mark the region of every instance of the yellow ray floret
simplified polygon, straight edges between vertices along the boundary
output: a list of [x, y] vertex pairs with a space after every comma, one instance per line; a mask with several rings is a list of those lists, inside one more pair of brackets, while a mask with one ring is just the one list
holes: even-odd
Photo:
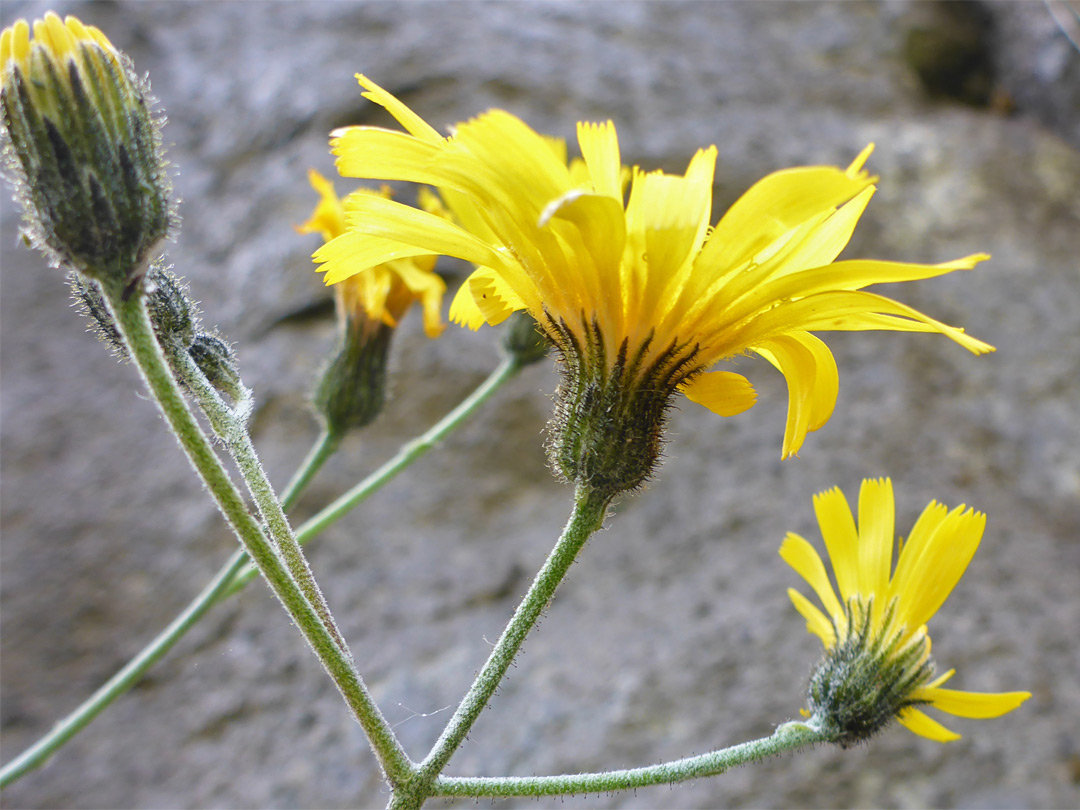
[[390, 258], [436, 254], [456, 257], [478, 265], [476, 282], [464, 285], [452, 309], [452, 319], [471, 328], [497, 323], [515, 309], [526, 309], [555, 341], [560, 329], [589, 344], [614, 364], [624, 345], [630, 357], [644, 347], [642, 370], [674, 350], [694, 350], [683, 377], [673, 382], [693, 401], [721, 415], [737, 414], [754, 404], [750, 384], [699, 373], [748, 352], [763, 356], [787, 378], [790, 406], [781, 455], [797, 454], [807, 435], [829, 421], [839, 391], [838, 374], [830, 349], [811, 333], [835, 330], [878, 330], [940, 333], [978, 355], [994, 348], [895, 300], [863, 290], [873, 284], [924, 279], [972, 267], [989, 257], [982, 253], [935, 265], [860, 260], [836, 262], [875, 190], [876, 179], [863, 169], [873, 145], [866, 147], [848, 167], [814, 166], [780, 170], [755, 183], [710, 229], [715, 146], [697, 151], [683, 175], [624, 168], [613, 123], [579, 123], [576, 134], [582, 158], [567, 162], [565, 146], [539, 134], [506, 111], [493, 110], [455, 126], [450, 137], [442, 137], [396, 97], [364, 76], [358, 76], [366, 97], [385, 108], [406, 131], [360, 126], [335, 131], [332, 145], [339, 171], [347, 177], [424, 183], [437, 188], [455, 221], [439, 221], [396, 203], [370, 200], [341, 236], [315, 255], [329, 283], [338, 283]]
[[[431, 252], [402, 250], [397, 242], [387, 245], [387, 250], [379, 252], [377, 242], [365, 238], [361, 249], [374, 250], [380, 258], [380, 263], [365, 267], [365, 273], [346, 275], [344, 283], [338, 286], [338, 306], [344, 322], [351, 319], [365, 328], [381, 323], [394, 328], [414, 302], [421, 301], [425, 332], [430, 337], [437, 337], [444, 329], [440, 312], [446, 284], [433, 272], [435, 257]], [[296, 229], [303, 233], [319, 233], [330, 245], [342, 237], [340, 244], [349, 244], [350, 234], [346, 233], [347, 222], [372, 203], [389, 203], [389, 189], [383, 189], [381, 193], [361, 189], [342, 202], [337, 195], [332, 183], [314, 169], [308, 174], [311, 185], [320, 194], [320, 200], [310, 218]]]
[[[925, 625], [955, 587], [979, 545], [985, 526], [985, 516], [962, 505], [951, 510], [932, 501], [919, 518], [893, 564], [895, 510], [891, 480], [864, 480], [860, 492], [857, 525], [842, 491], [834, 488], [815, 497], [814, 504], [840, 597], [830, 581], [822, 558], [810, 543], [795, 534], [787, 535], [779, 554], [813, 589], [824, 611], [794, 589], [788, 589], [794, 606], [807, 621], [807, 629], [820, 638], [828, 651], [852, 642], [867, 627], [868, 638], [860, 642], [870, 649], [878, 642], [885, 642], [871, 654], [903, 656], [915, 644], [925, 644], [925, 652], [917, 663], [921, 668], [929, 658], [929, 639]], [[980, 693], [941, 688], [953, 674], [951, 670], [937, 678], [912, 687], [896, 716], [900, 723], [920, 736], [944, 742], [961, 737], [914, 706], [925, 705], [962, 718], [995, 718], [1015, 709], [1031, 696], [1028, 692]], [[867, 624], [851, 622], [859, 616], [866, 617]]]

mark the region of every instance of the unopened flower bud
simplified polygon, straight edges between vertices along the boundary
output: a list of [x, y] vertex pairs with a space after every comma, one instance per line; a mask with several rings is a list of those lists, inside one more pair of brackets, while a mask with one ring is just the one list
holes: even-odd
[[24, 209], [24, 231], [31, 243], [45, 251], [54, 263], [78, 271], [108, 287], [108, 293], [133, 291], [169, 230], [172, 217], [169, 198], [170, 187], [163, 163], [158, 121], [150, 111], [146, 83], [138, 79], [130, 63], [99, 30], [69, 15], [65, 21], [51, 12], [31, 26], [22, 19], [0, 34], [3, 134], [8, 171]]
[[204, 332], [200, 332], [195, 337], [188, 350], [192, 360], [213, 387], [232, 399], [234, 403], [246, 402], [249, 397], [249, 393], [240, 376], [235, 352], [229, 343], [216, 334]]
[[186, 283], [167, 269], [154, 267], [147, 275], [146, 288], [148, 313], [160, 341], [182, 349], [188, 348], [196, 339], [196, 329], [198, 325], [198, 310], [196, 304], [189, 297]]
[[387, 394], [387, 361], [394, 328], [382, 323], [367, 321], [367, 329], [348, 321], [345, 325], [340, 345], [327, 366], [317, 386], [313, 400], [316, 409], [324, 421], [327, 432], [333, 436], [341, 437], [351, 429], [364, 427], [372, 422], [381, 411], [385, 403]]
[[[157, 337], [171, 362], [175, 352], [186, 352], [194, 340], [199, 318], [197, 306], [188, 296], [186, 286], [179, 278], [163, 267], [155, 265], [147, 272], [145, 285], [147, 309]], [[69, 278], [73, 295], [81, 312], [89, 318], [98, 337], [110, 346], [117, 357], [127, 359], [127, 351], [98, 282], [73, 272]]]
[[509, 316], [503, 328], [500, 344], [504, 353], [515, 359], [522, 366], [538, 362], [546, 356], [552, 344], [540, 330], [534, 318], [525, 311], [518, 311]]
[[106, 303], [100, 287], [96, 282], [72, 271], [68, 278], [76, 308], [91, 321], [87, 331], [92, 331], [101, 341], [107, 344], [118, 359], [125, 360], [129, 357], [127, 348]]

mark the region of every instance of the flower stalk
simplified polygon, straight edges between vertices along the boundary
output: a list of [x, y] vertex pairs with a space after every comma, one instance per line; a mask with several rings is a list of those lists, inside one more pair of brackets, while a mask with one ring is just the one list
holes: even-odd
[[411, 770], [411, 763], [357, 672], [346, 646], [322, 620], [319, 614], [290, 575], [275, 547], [248, 511], [245, 504], [184, 400], [180, 389], [157, 342], [141, 295], [125, 296], [108, 296], [107, 301], [120, 332], [150, 391], [185, 452], [232, 528], [280, 601], [304, 636], [337, 686], [358, 721], [364, 729], [386, 777], [394, 783]]
[[460, 746], [499, 685], [524, 642], [589, 537], [601, 527], [612, 496], [579, 486], [576, 491], [574, 509], [564, 531], [498, 640], [487, 661], [430, 752], [408, 783], [397, 786], [389, 807], [403, 809], [421, 806], [426, 799], [435, 794], [436, 780], [448, 761]]
[[435, 796], [450, 797], [534, 797], [600, 793], [672, 784], [721, 774], [735, 767], [787, 752], [793, 752], [826, 740], [826, 736], [812, 725], [801, 722], [790, 722], [782, 725], [770, 736], [700, 755], [640, 768], [589, 773], [552, 776], [508, 777], [440, 777], [435, 784]]
[[219, 435], [223, 438], [266, 525], [271, 538], [290, 575], [313, 607], [343, 653], [348, 654], [348, 649], [291, 528], [283, 508], [264, 471], [246, 428], [243, 417], [225, 404], [216, 390], [187, 353], [177, 360], [182, 364], [181, 373], [202, 409]]
[[[428, 430], [402, 447], [395, 456], [366, 478], [298, 527], [295, 535], [298, 543], [305, 544], [342, 518], [360, 503], [430, 451], [462, 424], [497, 391], [520, 371], [524, 363], [513, 357], [507, 357], [469, 396]], [[227, 593], [231, 594], [243, 588], [250, 580], [258, 575], [258, 570], [250, 564], [236, 576]]]
[[[47, 762], [53, 754], [90, 723], [113, 702], [126, 692], [192, 628], [212, 606], [240, 590], [260, 573], [242, 547], [235, 552], [209, 583], [170, 624], [93, 694], [28, 749], [0, 769], [0, 788], [6, 787]], [[454, 409], [421, 436], [405, 445], [399, 453], [329, 507], [298, 528], [295, 539], [302, 544], [311, 540], [423, 456], [462, 424], [497, 391], [519, 372], [524, 363], [510, 357], [497, 367], [485, 381]], [[293, 507], [310, 482], [337, 448], [338, 442], [325, 432], [319, 438], [281, 495], [281, 507], [287, 512]]]

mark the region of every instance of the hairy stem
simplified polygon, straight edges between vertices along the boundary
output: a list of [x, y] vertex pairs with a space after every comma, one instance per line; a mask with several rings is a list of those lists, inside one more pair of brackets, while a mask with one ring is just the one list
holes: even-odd
[[[245, 550], [241, 549], [232, 555], [211, 581], [173, 621], [107, 682], [30, 747], [0, 769], [0, 787], [5, 787], [41, 766], [59, 749], [130, 688], [187, 633], [213, 605], [241, 589], [259, 573]], [[476, 389], [452, 411], [418, 438], [406, 444], [397, 455], [300, 528], [296, 535], [298, 542], [306, 543], [391, 480], [400, 472], [423, 456], [460, 425], [522, 368], [521, 364], [507, 359]], [[325, 433], [317, 441], [281, 496], [281, 506], [287, 511], [294, 505], [306, 487], [339, 445], [339, 440]]]
[[281, 504], [265, 473], [246, 428], [244, 412], [236, 412], [227, 405], [187, 352], [178, 352], [174, 359], [196, 400], [219, 436], [225, 441], [227, 449], [238, 467], [249, 492], [253, 498], [277, 550], [290, 574], [331, 634], [342, 651], [347, 653], [347, 647], [321, 591], [293, 533]]
[[[0, 788], [5, 787], [44, 764], [54, 753], [90, 723], [107, 707], [136, 684], [202, 617], [214, 604], [228, 594], [234, 578], [249, 562], [249, 555], [241, 548], [236, 551], [197, 596], [156, 636], [138, 653], [78, 707], [54, 725], [48, 733], [0, 769]], [[281, 498], [283, 508], [290, 509], [312, 478], [333, 451], [323, 434], [294, 476]]]
[[[397, 454], [373, 473], [301, 525], [296, 532], [297, 541], [303, 545], [339, 520], [366, 498], [432, 449], [470, 416], [500, 388], [521, 370], [522, 363], [507, 357], [467, 398], [427, 431], [403, 446]], [[240, 589], [258, 573], [250, 566], [238, 575], [229, 593]]]
[[823, 732], [801, 721], [783, 724], [770, 736], [701, 755], [645, 767], [604, 772], [534, 777], [485, 777], [471, 778], [439, 777], [435, 782], [433, 795], [461, 797], [532, 797], [577, 794], [600, 793], [674, 783], [721, 774], [734, 767], [829, 740]]
[[141, 296], [135, 295], [125, 301], [121, 296], [110, 296], [109, 304], [132, 357], [175, 435], [219, 507], [276, 595], [319, 658], [367, 734], [381, 766], [392, 784], [412, 772], [412, 765], [357, 673], [347, 650], [343, 648], [292, 578], [272, 545], [250, 513], [187, 405], [156, 340]]
[[421, 806], [426, 799], [434, 794], [436, 781], [443, 768], [461, 744], [502, 680], [528, 634], [535, 625], [588, 538], [601, 527], [611, 496], [599, 494], [585, 487], [579, 487], [576, 494], [574, 510], [561, 536], [501, 635], [485, 664], [431, 751], [408, 783], [397, 787], [388, 807], [405, 809]]

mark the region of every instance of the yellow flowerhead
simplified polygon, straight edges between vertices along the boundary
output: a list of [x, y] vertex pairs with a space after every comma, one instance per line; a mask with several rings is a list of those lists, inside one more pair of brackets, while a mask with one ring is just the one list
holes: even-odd
[[[366, 97], [387, 108], [407, 132], [363, 126], [338, 130], [332, 143], [342, 176], [419, 182], [437, 187], [456, 221], [450, 221], [380, 198], [357, 201], [346, 233], [316, 253], [328, 283], [337, 283], [393, 256], [451, 255], [478, 265], [451, 305], [451, 318], [472, 328], [500, 322], [515, 310], [528, 310], [563, 356], [566, 381], [560, 392], [565, 403], [597, 402], [605, 414], [642, 414], [660, 422], [675, 389], [720, 415], [735, 415], [754, 405], [755, 392], [744, 376], [712, 366], [751, 351], [764, 357], [788, 378], [790, 404], [782, 455], [797, 453], [808, 431], [821, 427], [831, 415], [838, 391], [836, 361], [814, 331], [877, 329], [942, 333], [977, 354], [993, 348], [894, 300], [862, 290], [870, 284], [927, 278], [971, 267], [987, 257], [981, 253], [936, 266], [860, 260], [835, 262], [875, 189], [863, 168], [869, 147], [847, 168], [807, 167], [775, 172], [755, 185], [710, 229], [715, 147], [697, 151], [683, 176], [623, 168], [613, 123], [577, 125], [581, 159], [568, 164], [564, 145], [538, 134], [506, 111], [493, 110], [459, 125], [445, 139], [396, 98], [361, 75]], [[555, 464], [571, 479], [589, 478], [574, 442], [553, 436]], [[644, 417], [611, 441], [646, 445], [641, 460], [658, 453], [658, 425], [646, 425]], [[628, 406], [611, 388], [638, 389]]]
[[958, 583], [979, 545], [985, 526], [985, 515], [962, 505], [951, 510], [935, 501], [928, 504], [900, 549], [893, 569], [894, 504], [891, 480], [863, 480], [858, 505], [858, 526], [843, 494], [837, 487], [814, 497], [814, 506], [839, 591], [835, 591], [818, 552], [803, 538], [790, 532], [781, 547], [780, 555], [815, 590], [825, 613], [794, 589], [787, 590], [792, 601], [807, 622], [807, 629], [822, 640], [827, 654], [812, 679], [809, 694], [810, 719], [834, 734], [833, 740], [846, 746], [864, 739], [884, 727], [893, 717], [916, 734], [945, 743], [960, 737], [916, 707], [929, 706], [963, 718], [994, 718], [1013, 710], [1031, 696], [1029, 692], [977, 693], [941, 688], [955, 670], [933, 679], [934, 664], [926, 625]]
[[[342, 322], [370, 332], [381, 324], [394, 329], [415, 301], [420, 301], [423, 309], [425, 333], [430, 337], [438, 337], [445, 328], [440, 315], [442, 299], [446, 289], [444, 281], [433, 271], [436, 261], [435, 255], [393, 259], [374, 267], [364, 267], [367, 272], [350, 276], [346, 282], [336, 287], [338, 307]], [[309, 181], [321, 198], [310, 218], [297, 229], [302, 233], [319, 233], [327, 243], [345, 232], [347, 212], [356, 200], [369, 196], [389, 200], [390, 190], [385, 188], [378, 192], [360, 188], [343, 203], [338, 197], [331, 182], [315, 170], [309, 170]], [[439, 211], [437, 201], [428, 193], [421, 195], [421, 204], [431, 211]]]
[[130, 287], [142, 277], [174, 220], [169, 199], [170, 186], [160, 148], [159, 121], [149, 112], [146, 83], [138, 78], [129, 63], [97, 28], [83, 25], [78, 19], [49, 13], [31, 26], [23, 19], [0, 33], [0, 77], [2, 81], [3, 140], [11, 146], [3, 150], [24, 211], [24, 230], [32, 243], [46, 251], [54, 262], [121, 289]]
[[[422, 302], [425, 331], [429, 337], [435, 338], [445, 329], [439, 313], [446, 284], [433, 271], [436, 257], [432, 256], [393, 258], [361, 274], [351, 277], [336, 287], [336, 303], [342, 331], [340, 344], [324, 370], [314, 395], [314, 403], [332, 437], [337, 439], [350, 429], [367, 426], [381, 411], [386, 401], [387, 357], [392, 336], [400, 320], [417, 300]], [[321, 198], [310, 218], [297, 229], [302, 233], [318, 232], [328, 241], [344, 233], [347, 212], [352, 200], [370, 195], [384, 199], [390, 196], [386, 187], [380, 193], [361, 189], [341, 203], [331, 182], [312, 169], [308, 179]], [[439, 209], [429, 192], [422, 200], [430, 211]]]

